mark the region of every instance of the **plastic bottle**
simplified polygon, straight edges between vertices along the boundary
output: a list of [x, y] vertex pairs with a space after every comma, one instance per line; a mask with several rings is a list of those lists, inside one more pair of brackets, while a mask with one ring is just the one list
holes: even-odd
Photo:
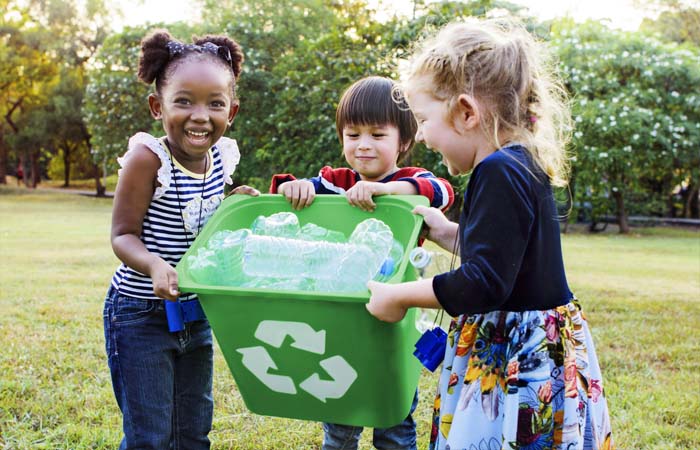
[[[311, 290], [324, 291], [349, 292], [365, 290], [367, 281], [377, 274], [389, 254], [393, 241], [393, 235], [387, 225], [375, 219], [368, 219], [358, 225], [347, 243], [320, 241], [308, 241], [283, 237], [251, 234], [244, 241], [242, 270], [247, 277], [272, 278], [276, 280], [306, 280], [301, 282], [302, 286]], [[289, 283], [298, 286], [296, 281]]]
[[252, 234], [291, 238], [297, 237], [300, 231], [300, 227], [298, 219], [294, 213], [286, 212], [279, 212], [266, 217], [261, 215], [256, 218], [251, 226]]
[[347, 242], [346, 236], [341, 232], [328, 229], [312, 223], [307, 223], [301, 228], [297, 237], [300, 239], [310, 241], [323, 241], [339, 243]]

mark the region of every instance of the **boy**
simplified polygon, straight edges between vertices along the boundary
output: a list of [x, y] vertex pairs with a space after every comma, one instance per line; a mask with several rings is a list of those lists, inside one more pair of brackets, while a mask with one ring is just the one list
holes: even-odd
[[[352, 84], [343, 94], [336, 112], [336, 127], [345, 158], [351, 168], [339, 168], [323, 167], [317, 177], [297, 180], [292, 174], [279, 174], [273, 176], [269, 192], [283, 194], [296, 210], [312, 205], [316, 194], [345, 194], [349, 203], [364, 210], [371, 211], [376, 207], [372, 196], [393, 194], [424, 195], [429, 199], [430, 205], [444, 211], [452, 205], [454, 198], [453, 188], [447, 181], [420, 167], [397, 167], [414, 145], [417, 126], [413, 115], [404, 101], [395, 100], [395, 83], [384, 77], [366, 77]], [[389, 428], [374, 429], [373, 444], [378, 449], [416, 449], [416, 425], [412, 415], [417, 403], [417, 392], [410, 411], [404, 422]], [[362, 427], [324, 423], [323, 450], [357, 449]]]

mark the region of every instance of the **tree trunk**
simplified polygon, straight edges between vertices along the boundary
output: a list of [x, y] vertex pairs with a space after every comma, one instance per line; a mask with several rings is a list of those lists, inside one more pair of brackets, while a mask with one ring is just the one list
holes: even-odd
[[4, 135], [2, 131], [0, 131], [0, 184], [6, 185], [7, 183], [6, 175], [7, 175], [6, 171], [8, 155], [8, 150], [4, 139]]
[[[39, 156], [40, 156], [38, 151], [30, 151], [30, 167], [31, 185], [27, 183], [27, 187], [36, 188], [40, 181], [40, 171]], [[25, 179], [28, 178], [25, 174]], [[26, 181], [29, 183], [29, 180]]]
[[95, 184], [96, 186], [96, 197], [105, 197], [106, 191], [106, 186], [103, 185], [101, 181], [101, 172], [98, 164], [94, 163], [93, 162]]
[[687, 187], [689, 192], [684, 207], [684, 217], [689, 218], [700, 218], [700, 201], [698, 197], [700, 188], [691, 184]]
[[678, 213], [674, 200], [674, 194], [671, 194], [667, 196], [667, 213], [668, 217], [673, 218], [677, 217]]
[[620, 190], [614, 190], [612, 194], [616, 204], [617, 214], [617, 219], [619, 227], [619, 232], [622, 234], [627, 234], [630, 230], [629, 226], [622, 193]]
[[68, 188], [70, 185], [70, 162], [71, 150], [69, 144], [65, 143], [61, 149], [63, 152], [64, 174], [64, 182], [63, 187]]

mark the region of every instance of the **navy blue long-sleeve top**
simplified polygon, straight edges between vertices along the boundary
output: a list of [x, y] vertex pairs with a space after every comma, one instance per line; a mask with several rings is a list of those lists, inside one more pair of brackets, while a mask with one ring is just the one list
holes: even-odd
[[450, 315], [485, 313], [498, 310], [512, 311], [543, 310], [566, 304], [573, 298], [566, 279], [561, 248], [558, 214], [548, 177], [533, 162], [527, 150], [520, 145], [502, 148], [482, 160], [473, 170], [465, 194], [459, 223], [461, 264], [456, 270], [434, 277], [433, 288], [439, 302]]

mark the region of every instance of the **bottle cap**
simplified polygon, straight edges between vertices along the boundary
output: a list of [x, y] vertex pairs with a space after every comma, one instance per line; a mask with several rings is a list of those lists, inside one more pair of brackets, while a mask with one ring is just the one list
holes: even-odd
[[417, 269], [422, 269], [426, 267], [430, 264], [432, 258], [430, 252], [422, 247], [416, 247], [410, 252], [409, 256], [409, 260], [412, 265]]
[[395, 263], [393, 258], [389, 256], [384, 261], [378, 273], [384, 277], [389, 277], [394, 271], [395, 267]]

